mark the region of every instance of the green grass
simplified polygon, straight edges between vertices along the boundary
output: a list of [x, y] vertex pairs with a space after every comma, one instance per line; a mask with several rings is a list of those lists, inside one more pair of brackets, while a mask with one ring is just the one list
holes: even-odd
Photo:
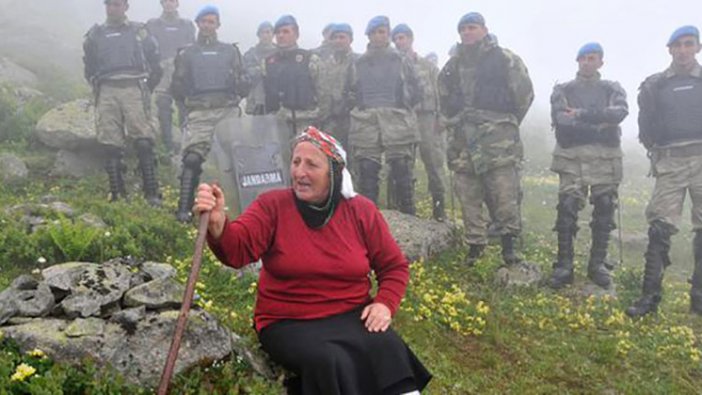
[[[689, 234], [689, 224], [674, 240], [674, 260], [679, 261], [666, 278], [664, 301], [659, 315], [634, 322], [622, 314], [625, 307], [639, 295], [643, 245], [624, 244], [624, 265], [614, 273], [619, 299], [583, 299], [566, 290], [558, 293], [544, 288], [510, 290], [494, 287], [494, 273], [501, 263], [498, 246], [490, 246], [485, 257], [472, 269], [461, 264], [466, 252], [463, 246], [428, 261], [412, 264], [412, 283], [393, 325], [434, 374], [426, 394], [551, 394], [661, 394], [696, 394], [702, 381], [700, 338], [702, 318], [688, 314], [688, 286], [684, 281], [690, 268]], [[0, 207], [27, 202], [38, 202], [43, 195], [53, 194], [78, 209], [102, 216], [109, 226], [109, 245], [103, 233], [76, 245], [84, 259], [103, 260], [126, 252], [173, 264], [184, 282], [189, 272], [194, 229], [176, 224], [172, 218], [176, 202], [175, 180], [167, 175], [173, 172], [168, 167], [162, 168], [166, 208], [153, 210], [136, 196], [133, 203], [106, 204], [105, 177], [72, 181], [47, 179], [0, 187]], [[130, 387], [112, 373], [99, 373], [93, 366], [71, 367], [43, 363], [41, 375], [13, 382], [9, 378], [20, 362], [37, 363], [6, 340], [0, 345], [0, 393], [39, 393], [42, 387], [70, 393], [150, 393], [147, 389]], [[257, 281], [251, 272], [236, 272], [222, 267], [210, 253], [206, 253], [198, 287], [199, 304], [256, 347], [257, 339], [250, 325]], [[524, 214], [526, 231], [522, 242], [527, 260], [538, 263], [547, 276], [555, 254], [555, 235], [551, 230], [555, 216], [557, 182], [547, 171], [527, 171], [524, 175]], [[174, 394], [271, 394], [281, 392], [280, 384], [259, 378], [244, 361], [235, 358], [208, 366], [200, 366], [174, 378]], [[18, 248], [18, 257], [0, 262], [0, 285], [6, 285], [17, 275], [39, 267], [38, 257], [61, 259], [61, 228], [55, 228], [53, 237], [23, 236], [16, 228], [17, 217], [1, 216], [0, 240], [13, 229], [13, 246], [25, 244], [27, 248]], [[642, 217], [651, 184], [629, 183], [620, 193], [625, 205], [622, 224], [625, 232], [645, 234], [646, 226]], [[577, 250], [577, 281], [583, 281], [589, 241], [589, 208], [581, 214]], [[422, 173], [418, 171], [418, 215], [430, 217], [430, 204]], [[59, 222], [64, 234], [82, 234], [65, 221]], [[614, 244], [609, 253], [616, 258], [619, 252]], [[130, 188], [139, 181], [130, 175]], [[450, 215], [460, 221], [460, 213]]]

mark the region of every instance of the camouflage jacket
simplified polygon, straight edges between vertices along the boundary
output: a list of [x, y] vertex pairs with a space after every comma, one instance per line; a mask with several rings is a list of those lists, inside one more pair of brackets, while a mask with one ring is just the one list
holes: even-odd
[[199, 36], [196, 42], [180, 50], [176, 56], [175, 61], [175, 68], [170, 89], [171, 93], [175, 100], [182, 102], [190, 109], [201, 109], [234, 106], [238, 105], [239, 100], [248, 94], [249, 90], [250, 84], [244, 70], [243, 60], [237, 46], [232, 44], [236, 55], [231, 66], [231, 73], [233, 77], [233, 86], [234, 92], [231, 94], [215, 93], [193, 97], [188, 97], [186, 85], [189, 71], [186, 65], [185, 54], [188, 49], [194, 46], [200, 46], [205, 47], [219, 43], [216, 37], [206, 38]]
[[628, 116], [628, 108], [625, 91], [619, 83], [607, 80], [602, 80], [600, 74], [596, 73], [593, 77], [588, 78], [578, 74], [574, 80], [556, 85], [551, 96], [551, 110], [552, 124], [556, 132], [557, 141], [560, 148], [569, 148], [581, 145], [592, 145], [612, 147], [619, 147], [621, 131], [619, 124]]
[[[662, 72], [654, 74], [644, 80], [639, 89], [638, 101], [639, 109], [638, 123], [639, 129], [639, 139], [646, 149], [650, 151], [656, 147], [656, 135], [662, 127], [660, 120], [660, 115], [657, 106], [657, 93], [659, 84], [678, 75], [672, 65], [669, 68]], [[689, 75], [698, 79], [702, 78], [702, 66], [696, 64]], [[686, 143], [674, 145], [685, 145], [702, 143], [702, 141], [694, 141]]]
[[329, 118], [348, 116], [350, 109], [349, 104], [345, 101], [344, 90], [349, 70], [355, 60], [359, 58], [359, 54], [350, 51], [345, 53], [336, 53], [321, 60], [319, 71], [320, 75], [318, 92], [319, 100], [320, 118], [323, 123]]
[[357, 101], [359, 85], [359, 80], [356, 68], [357, 63], [365, 58], [379, 56], [401, 56], [398, 52], [388, 46], [380, 49], [370, 48], [350, 67], [345, 88], [345, 97], [351, 109], [351, 129], [349, 140], [352, 146], [366, 148], [375, 147], [382, 141], [383, 146], [413, 144], [419, 142], [419, 134], [416, 115], [414, 109], [421, 99], [421, 92], [414, 67], [406, 57], [401, 57], [401, 67], [402, 91], [399, 99], [403, 106], [397, 107], [362, 108]]
[[[534, 96], [532, 84], [526, 67], [520, 58], [509, 50], [499, 47], [492, 37], [487, 37], [474, 47], [458, 45], [457, 50], [440, 72], [438, 80], [439, 103], [443, 123], [452, 130], [448, 136], [449, 141], [447, 154], [450, 167], [455, 170], [483, 172], [496, 167], [522, 162], [523, 154], [518, 128], [532, 103]], [[478, 108], [479, 96], [476, 89], [481, 83], [477, 78], [482, 59], [495, 54], [501, 58], [505, 74], [497, 74], [498, 82], [505, 87], [503, 97], [509, 104], [507, 112]]]
[[421, 94], [421, 100], [415, 109], [418, 113], [425, 112], [437, 113], [439, 109], [438, 92], [438, 79], [439, 69], [434, 63], [420, 56], [416, 53], [410, 53], [408, 56], [415, 69]]

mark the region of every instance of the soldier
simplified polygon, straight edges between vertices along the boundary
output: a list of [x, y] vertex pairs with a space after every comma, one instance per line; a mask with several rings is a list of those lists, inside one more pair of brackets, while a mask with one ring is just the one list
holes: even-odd
[[273, 26], [269, 21], [264, 21], [258, 26], [257, 35], [259, 42], [244, 54], [244, 64], [246, 68], [247, 77], [251, 84], [251, 91], [246, 100], [246, 106], [245, 110], [247, 114], [256, 115], [262, 115], [266, 113], [265, 108], [265, 95], [263, 83], [263, 68], [265, 59], [276, 51], [276, 47], [273, 43]]
[[616, 228], [614, 218], [618, 197], [618, 187], [622, 177], [622, 151], [620, 147], [621, 130], [619, 125], [628, 114], [625, 90], [617, 82], [602, 80], [599, 71], [603, 64], [603, 48], [597, 43], [588, 43], [579, 50], [576, 59], [579, 68], [575, 79], [555, 86], [551, 98], [553, 126], [555, 130], [557, 143], [553, 155], [551, 170], [558, 173], [560, 182], [556, 224], [558, 252], [550, 282], [551, 287], [557, 289], [573, 282], [573, 260], [574, 256], [573, 241], [578, 229], [577, 222], [578, 211], [584, 208], [588, 194], [593, 207], [591, 226], [592, 241], [588, 266], [588, 278], [602, 288], [609, 288], [611, 279], [606, 260], [610, 232]]
[[105, 147], [106, 165], [112, 202], [126, 197], [126, 190], [122, 174], [124, 170], [122, 160], [127, 140], [132, 140], [136, 151], [143, 180], [143, 195], [150, 205], [159, 206], [161, 202], [155, 164], [155, 158], [153, 149], [156, 132], [150, 121], [150, 94], [160, 80], [162, 72], [159, 63], [160, 57], [157, 43], [144, 24], [127, 20], [126, 12], [129, 7], [128, 0], [104, 0], [107, 18], [104, 24], [94, 26], [88, 31], [84, 45], [84, 65], [85, 77], [93, 88], [96, 103], [97, 123], [97, 141]]
[[445, 199], [444, 176], [445, 148], [443, 129], [439, 127], [438, 120], [439, 111], [437, 82], [439, 70], [435, 64], [417, 54], [413, 49], [413, 32], [407, 24], [399, 24], [392, 29], [392, 40], [398, 50], [409, 59], [414, 66], [421, 89], [422, 99], [419, 104], [415, 107], [421, 139], [419, 146], [420, 156], [424, 164], [428, 179], [428, 189], [432, 196], [433, 218], [438, 221], [445, 221]]
[[312, 49], [312, 52], [316, 54], [321, 59], [325, 59], [333, 54], [335, 50], [334, 45], [332, 39], [332, 29], [335, 24], [333, 23], [329, 23], [323, 28], [322, 33], [323, 38], [322, 42], [319, 47]]
[[645, 268], [643, 280], [643, 294], [625, 313], [634, 318], [656, 311], [662, 295], [662, 282], [664, 269], [671, 264], [669, 256], [672, 235], [678, 232], [677, 224], [680, 220], [686, 193], [690, 194], [692, 205], [692, 223], [695, 234], [693, 242], [694, 260], [694, 269], [691, 281], [690, 301], [691, 312], [702, 316], [702, 68], [695, 58], [701, 48], [698, 28], [691, 26], [684, 26], [674, 31], [667, 44], [672, 60], [671, 66], [664, 71], [648, 77], [641, 85], [638, 99], [640, 111], [638, 120], [640, 141], [648, 151], [652, 162], [652, 174], [657, 179], [646, 213], [649, 239], [645, 256]]
[[353, 41], [353, 31], [350, 25], [345, 23], [341, 23], [331, 26], [331, 39], [334, 49], [333, 54], [322, 60], [320, 64], [320, 122], [323, 128], [333, 135], [344, 146], [348, 146], [348, 138], [350, 126], [350, 109], [344, 95], [344, 90], [347, 76], [352, 63], [358, 59], [359, 55], [353, 52], [351, 45]]
[[520, 258], [514, 249], [514, 241], [521, 231], [519, 167], [523, 158], [523, 149], [519, 134], [519, 126], [533, 100], [533, 87], [526, 68], [521, 59], [509, 50], [499, 47], [489, 34], [482, 14], [472, 12], [463, 16], [457, 25], [461, 41], [456, 48], [456, 52], [440, 72], [439, 81], [440, 107], [446, 126], [451, 128], [448, 137], [447, 159], [451, 170], [456, 173], [454, 186], [461, 204], [466, 238], [469, 248], [466, 264], [471, 265], [481, 256], [487, 241], [487, 222], [483, 208], [485, 204], [501, 238], [503, 260], [507, 265], [521, 262]]
[[[158, 42], [161, 55], [161, 66], [163, 70], [163, 77], [155, 90], [156, 96], [155, 101], [158, 113], [158, 119], [163, 140], [166, 148], [172, 151], [176, 150], [173, 140], [172, 125], [173, 119], [173, 99], [170, 93], [169, 89], [174, 68], [173, 64], [177, 50], [195, 41], [195, 30], [192, 21], [180, 18], [177, 11], [179, 4], [179, 0], [160, 0], [164, 12], [160, 17], [149, 20], [146, 25]], [[184, 108], [179, 108], [178, 114], [181, 126], [184, 116]]]
[[181, 223], [190, 221], [195, 188], [198, 184], [202, 164], [210, 151], [212, 138], [217, 124], [228, 115], [237, 110], [240, 99], [248, 94], [248, 84], [244, 74], [243, 60], [236, 45], [221, 43], [217, 38], [217, 31], [220, 25], [219, 12], [215, 6], [205, 6], [197, 15], [198, 36], [196, 42], [180, 50], [175, 60], [175, 70], [171, 86], [171, 90], [176, 100], [183, 102], [187, 112], [187, 117], [185, 125], [186, 135], [184, 141], [179, 200], [176, 216]]
[[349, 102], [354, 107], [351, 111], [351, 132], [349, 138], [353, 151], [359, 178], [359, 192], [377, 203], [379, 190], [379, 177], [383, 153], [390, 168], [389, 178], [394, 181], [393, 195], [399, 211], [409, 214], [415, 215], [413, 176], [414, 149], [419, 140], [416, 115], [413, 110], [420, 100], [419, 88], [415, 72], [409, 60], [390, 47], [390, 20], [384, 16], [377, 16], [369, 21], [366, 31], [369, 41], [367, 51], [351, 66], [347, 93]]
[[290, 126], [291, 134], [295, 135], [302, 132], [310, 125], [317, 125], [319, 115], [317, 95], [319, 80], [319, 57], [310, 51], [299, 48], [297, 42], [299, 35], [299, 27], [294, 17], [290, 15], [284, 15], [278, 19], [274, 27], [277, 51], [266, 59], [264, 73], [264, 85], [266, 100], [266, 112], [275, 113]]

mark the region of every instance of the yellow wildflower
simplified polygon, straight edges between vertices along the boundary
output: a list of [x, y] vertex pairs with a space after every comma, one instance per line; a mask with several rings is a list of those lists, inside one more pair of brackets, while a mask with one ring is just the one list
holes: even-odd
[[18, 365], [15, 372], [11, 377], [11, 381], [22, 381], [36, 373], [36, 369], [32, 366], [25, 363], [21, 363], [23, 364]]
[[40, 358], [44, 358], [46, 355], [43, 351], [37, 348], [27, 352], [28, 355], [33, 357]]

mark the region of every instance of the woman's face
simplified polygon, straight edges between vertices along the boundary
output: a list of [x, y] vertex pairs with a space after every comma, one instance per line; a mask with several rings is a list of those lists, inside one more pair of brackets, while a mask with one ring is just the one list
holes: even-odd
[[310, 142], [300, 142], [294, 149], [290, 169], [293, 189], [298, 199], [311, 204], [323, 204], [328, 198], [330, 191], [330, 166], [327, 156], [319, 149]]

